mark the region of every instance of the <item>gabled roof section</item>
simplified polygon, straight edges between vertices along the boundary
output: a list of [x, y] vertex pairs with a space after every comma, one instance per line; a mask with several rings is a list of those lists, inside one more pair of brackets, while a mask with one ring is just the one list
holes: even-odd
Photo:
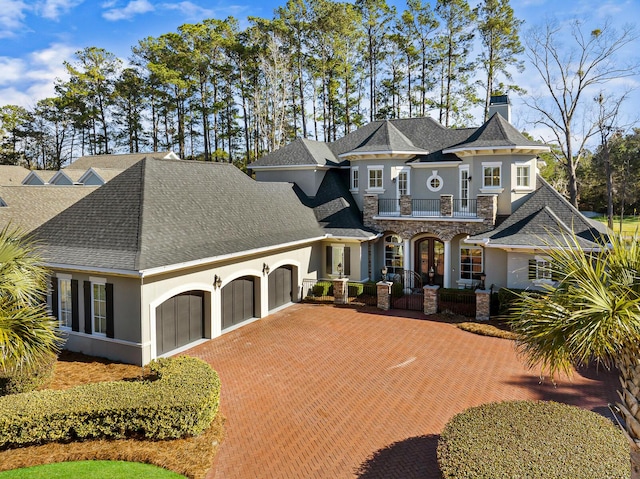
[[606, 227], [585, 217], [542, 178], [537, 177], [539, 188], [528, 196], [522, 205], [494, 230], [473, 236], [468, 239], [472, 242], [483, 242], [488, 247], [507, 248], [511, 247], [520, 248], [539, 248], [546, 249], [556, 244], [559, 239], [564, 235], [575, 233], [580, 244], [586, 249], [597, 248], [601, 247], [607, 233]]
[[[94, 168], [90, 168], [79, 177], [78, 182], [84, 185], [93, 185], [98, 186], [102, 185], [124, 171], [125, 170], [120, 169], [110, 168]], [[66, 170], [68, 172], [72, 170]]]
[[145, 158], [126, 170], [33, 232], [43, 243], [47, 260], [51, 263], [82, 266], [88, 268], [138, 272], [160, 268], [170, 269], [232, 255], [239, 255], [255, 250], [278, 247], [284, 244], [310, 241], [325, 236], [315, 219], [313, 211], [299, 202], [290, 183], [257, 183], [230, 164]]
[[30, 172], [28, 169], [21, 166], [11, 165], [0, 165], [0, 185], [4, 185], [8, 186], [13, 185], [20, 185]]
[[348, 171], [336, 170], [327, 171], [315, 197], [309, 197], [296, 185], [295, 190], [302, 203], [313, 210], [317, 220], [325, 232], [333, 236], [343, 238], [370, 239], [376, 236], [376, 232], [365, 227], [362, 222], [360, 212], [349, 190], [348, 181]]
[[329, 147], [327, 143], [299, 138], [291, 143], [275, 151], [270, 153], [248, 165], [248, 169], [258, 169], [266, 167], [323, 167], [329, 165], [336, 165], [341, 161], [334, 154]]
[[146, 158], [179, 159], [176, 154], [171, 151], [165, 151], [161, 152], [153, 152], [141, 153], [119, 154], [91, 155], [80, 157], [72, 163], [64, 168], [85, 171], [91, 167], [104, 168], [113, 168], [123, 170]]
[[44, 185], [49, 184], [52, 178], [57, 174], [57, 170], [32, 170], [23, 180], [22, 184], [27, 185]]
[[83, 175], [84, 172], [82, 170], [72, 169], [62, 169], [55, 173], [48, 182], [49, 184], [56, 185], [63, 185], [67, 186], [72, 185], [76, 185], [80, 183], [80, 179]]
[[72, 186], [61, 186], [57, 187], [43, 186], [27, 186], [22, 185], [18, 186], [0, 186], [0, 196], [7, 206], [0, 209], [0, 227], [11, 224], [25, 231], [30, 232], [66, 209], [95, 190], [95, 187], [80, 188]]
[[444, 149], [444, 153], [454, 153], [461, 156], [483, 153], [486, 154], [494, 153], [498, 150], [506, 150], [512, 153], [528, 153], [549, 151], [548, 147], [541, 143], [530, 140], [525, 137], [505, 119], [500, 114], [496, 113], [484, 124], [479, 128], [464, 141], [460, 143]]
[[379, 123], [377, 128], [355, 148], [338, 155], [342, 158], [370, 157], [377, 155], [391, 156], [392, 155], [406, 155], [413, 156], [420, 154], [425, 156], [429, 151], [415, 146], [412, 141], [388, 120]]

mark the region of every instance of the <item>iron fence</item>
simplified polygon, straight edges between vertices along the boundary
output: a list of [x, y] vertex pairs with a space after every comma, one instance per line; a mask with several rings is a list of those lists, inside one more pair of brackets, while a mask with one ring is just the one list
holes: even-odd
[[421, 217], [437, 217], [441, 216], [440, 199], [412, 199], [412, 216]]
[[[335, 299], [334, 294], [333, 279], [303, 279], [302, 286], [302, 300], [308, 302], [322, 302], [333, 303]], [[348, 292], [348, 303], [356, 305], [377, 305], [377, 297], [376, 284], [372, 282], [365, 283], [351, 282], [347, 282]]]
[[400, 199], [378, 199], [378, 215], [383, 216], [396, 216], [400, 214]]
[[453, 199], [453, 215], [459, 217], [477, 217], [477, 199]]
[[438, 312], [449, 312], [469, 317], [475, 317], [476, 313], [476, 297], [475, 290], [469, 289], [440, 288], [438, 291]]

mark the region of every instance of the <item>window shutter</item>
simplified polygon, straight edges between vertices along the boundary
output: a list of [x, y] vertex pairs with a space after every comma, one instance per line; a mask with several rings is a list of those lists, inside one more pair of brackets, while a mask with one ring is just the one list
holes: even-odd
[[71, 285], [72, 307], [72, 331], [79, 331], [79, 305], [78, 284], [78, 280], [71, 280]]
[[350, 275], [350, 247], [345, 247], [344, 250], [344, 274], [346, 275]]
[[326, 246], [326, 274], [328, 275], [332, 273], [332, 247], [330, 246]]
[[84, 317], [85, 321], [84, 328], [84, 332], [87, 334], [92, 334], [92, 318], [91, 297], [92, 299], [91, 288], [92, 286], [90, 281], [83, 281], [84, 305]]
[[51, 306], [52, 316], [58, 320], [59, 314], [59, 306], [58, 283], [58, 277], [51, 277]]
[[557, 268], [557, 264], [553, 263], [550, 263], [549, 267], [551, 268], [551, 276], [553, 281], [560, 281], [561, 277], [561, 276]]
[[529, 263], [528, 272], [528, 278], [529, 280], [533, 280], [537, 279], [537, 261], [534, 259], [530, 259], [528, 263]]
[[106, 286], [106, 336], [110, 338], [114, 338], [114, 315], [113, 308], [114, 310], [113, 293], [113, 283], [107, 283]]

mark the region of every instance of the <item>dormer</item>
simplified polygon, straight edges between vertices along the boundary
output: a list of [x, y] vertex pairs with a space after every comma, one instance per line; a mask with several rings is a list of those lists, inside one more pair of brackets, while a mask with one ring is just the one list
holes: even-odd
[[89, 186], [101, 186], [105, 184], [105, 180], [94, 168], [90, 168], [79, 178], [78, 183]]
[[23, 185], [36, 186], [40, 186], [49, 184], [51, 179], [56, 173], [55, 171], [51, 170], [33, 170], [23, 179], [22, 183]]

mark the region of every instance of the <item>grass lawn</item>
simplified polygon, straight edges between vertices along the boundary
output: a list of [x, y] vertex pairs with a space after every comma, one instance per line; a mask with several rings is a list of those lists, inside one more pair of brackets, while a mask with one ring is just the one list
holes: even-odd
[[65, 479], [69, 478], [88, 479], [101, 479], [107, 477], [111, 479], [128, 479], [136, 477], [143, 477], [147, 479], [177, 479], [186, 477], [179, 474], [151, 465], [131, 462], [117, 461], [79, 461], [77, 462], [68, 462], [37, 466], [0, 473], [0, 479]]
[[[68, 461], [102, 460], [107, 461], [127, 461], [152, 464], [178, 473], [190, 478], [204, 478], [223, 439], [223, 416], [219, 413], [209, 429], [199, 436], [180, 439], [160, 441], [150, 441], [131, 439], [108, 440], [102, 439], [65, 443], [55, 443], [12, 449], [0, 450], [0, 471]], [[63, 352], [56, 364], [53, 381], [49, 387], [53, 389], [64, 389], [85, 383], [140, 378], [145, 374], [143, 368], [102, 359], [90, 357], [75, 353]], [[126, 477], [148, 477], [134, 474]], [[109, 473], [100, 477], [112, 477]], [[74, 475], [68, 475], [64, 477], [77, 477]]]
[[[640, 216], [631, 216], [624, 216], [622, 223], [622, 230], [620, 227], [620, 220], [619, 216], [614, 216], [614, 232], [622, 232], [623, 234], [631, 236], [640, 228]], [[595, 220], [607, 225], [607, 216], [599, 216], [592, 218]]]

